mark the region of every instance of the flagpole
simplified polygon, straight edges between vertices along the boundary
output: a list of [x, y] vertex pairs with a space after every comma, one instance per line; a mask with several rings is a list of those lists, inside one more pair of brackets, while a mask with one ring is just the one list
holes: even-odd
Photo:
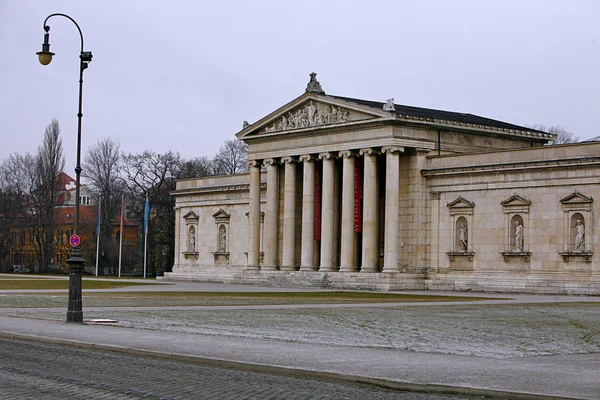
[[144, 214], [144, 231], [145, 236], [144, 243], [144, 259], [143, 278], [146, 279], [147, 257], [147, 248], [148, 226], [148, 218], [149, 206], [148, 199], [148, 195], [146, 192], [146, 200]]
[[120, 279], [121, 275], [122, 255], [122, 249], [123, 237], [124, 231], [123, 233], [124, 207], [124, 199], [122, 194], [121, 214], [120, 223], [120, 234], [119, 255], [119, 259], [118, 276]]
[[97, 234], [97, 239], [96, 260], [96, 268], [95, 275], [97, 278], [98, 274], [99, 256], [99, 252], [100, 232], [100, 223], [101, 217], [100, 219], [101, 205], [101, 196], [99, 199], [98, 209], [98, 213]]

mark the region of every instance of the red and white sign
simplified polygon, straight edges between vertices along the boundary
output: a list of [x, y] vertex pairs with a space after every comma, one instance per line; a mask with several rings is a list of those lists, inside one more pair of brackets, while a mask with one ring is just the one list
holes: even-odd
[[79, 246], [80, 242], [80, 238], [77, 234], [73, 234], [72, 236], [71, 234], [69, 241], [71, 246], [74, 247], [75, 247]]

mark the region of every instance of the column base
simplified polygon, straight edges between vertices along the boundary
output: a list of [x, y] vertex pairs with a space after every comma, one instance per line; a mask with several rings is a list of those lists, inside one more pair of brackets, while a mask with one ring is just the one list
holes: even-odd
[[344, 266], [340, 267], [339, 272], [358, 272], [358, 268], [356, 267], [350, 266], [352, 267], [342, 267]]
[[378, 268], [374, 267], [370, 267], [368, 268], [364, 267], [359, 271], [362, 273], [378, 273], [380, 272]]
[[256, 271], [260, 270], [260, 266], [256, 265], [247, 265], [245, 269], [246, 270], [256, 270]]
[[318, 269], [318, 267], [316, 266], [301, 266], [300, 269], [300, 271], [313, 272], [317, 271]]
[[323, 266], [318, 269], [319, 272], [337, 272], [337, 268], [336, 268], [332, 266], [328, 266], [324, 267]]
[[261, 270], [268, 271], [275, 271], [279, 270], [278, 266], [272, 265], [274, 266], [264, 266], [260, 267]]
[[385, 273], [399, 273], [399, 268], [395, 267], [384, 267], [382, 271], [380, 272]]
[[297, 271], [298, 269], [297, 267], [293, 266], [282, 266], [281, 269], [281, 271], [291, 271], [289, 272]]

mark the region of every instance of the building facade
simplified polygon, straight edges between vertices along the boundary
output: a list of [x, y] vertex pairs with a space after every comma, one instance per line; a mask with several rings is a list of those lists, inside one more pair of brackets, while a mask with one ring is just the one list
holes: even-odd
[[[49, 263], [49, 271], [68, 271], [68, 259], [72, 249], [69, 240], [74, 231], [76, 192], [76, 184], [73, 178], [62, 171], [57, 180], [57, 200], [53, 212], [53, 232], [52, 253]], [[32, 209], [27, 215], [19, 215], [10, 229], [11, 239], [7, 254], [0, 254], [0, 271], [40, 272], [39, 260], [42, 244], [39, 237], [39, 227], [36, 223], [35, 213]], [[86, 273], [94, 273], [97, 248], [97, 235], [98, 207], [95, 196], [87, 186], [80, 185], [79, 234], [81, 241], [80, 248], [86, 261], [84, 268]], [[123, 230], [123, 246], [125, 254], [125, 268], [131, 270], [140, 264], [139, 248], [139, 225], [124, 217]], [[102, 248], [106, 248], [108, 252], [117, 253], [120, 237], [120, 214], [113, 219], [110, 230], [110, 243], [102, 243]], [[110, 264], [110, 260], [104, 259], [104, 251], [102, 251], [100, 265]]]
[[423, 289], [513, 291], [543, 293], [600, 294], [600, 269], [597, 253], [598, 206], [594, 200], [600, 193], [600, 143], [543, 146], [555, 138], [551, 134], [474, 115], [398, 105], [391, 99], [384, 103], [327, 95], [313, 74], [304, 94], [253, 124], [246, 124], [236, 136], [249, 145], [250, 174], [182, 180], [176, 184], [176, 251], [174, 269], [165, 278], [260, 284], [384, 290]]

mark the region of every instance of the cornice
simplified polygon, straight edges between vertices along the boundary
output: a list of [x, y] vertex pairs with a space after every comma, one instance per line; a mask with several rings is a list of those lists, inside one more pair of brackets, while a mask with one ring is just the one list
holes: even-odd
[[515, 172], [537, 170], [589, 167], [596, 167], [600, 166], [600, 156], [592, 156], [588, 157], [583, 157], [563, 159], [540, 160], [532, 161], [508, 163], [501, 163], [453, 167], [429, 169], [425, 169], [421, 170], [421, 174], [426, 177], [444, 176], [468, 174], [485, 174], [495, 171], [504, 173], [509, 172]]

